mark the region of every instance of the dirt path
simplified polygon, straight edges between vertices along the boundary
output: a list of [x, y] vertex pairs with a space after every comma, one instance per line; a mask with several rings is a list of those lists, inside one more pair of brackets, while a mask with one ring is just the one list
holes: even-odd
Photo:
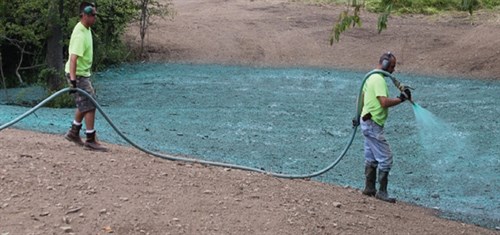
[[[499, 234], [499, 232], [436, 217], [433, 211], [402, 203], [390, 204], [362, 196], [358, 190], [329, 185], [307, 180], [286, 180], [248, 172], [172, 162], [155, 158], [126, 147], [110, 146], [113, 152], [107, 153], [88, 152], [67, 142], [59, 136], [9, 129], [0, 132], [0, 234], [140, 234], [454, 234]], [[148, 38], [148, 55], [150, 59], [177, 62], [241, 64], [260, 66], [311, 66], [349, 68], [367, 71], [374, 67], [380, 53], [390, 50], [399, 55], [399, 71], [500, 79], [500, 49], [499, 18], [486, 13], [476, 16], [473, 25], [461, 15], [444, 17], [405, 16], [391, 19], [389, 29], [379, 36], [376, 32], [374, 15], [364, 13], [365, 26], [343, 34], [341, 43], [329, 47], [328, 38], [332, 23], [341, 8], [331, 6], [307, 5], [278, 0], [174, 0], [178, 14], [174, 21], [159, 22], [152, 30]]]
[[495, 231], [435, 217], [432, 211], [399, 202], [395, 204], [385, 203], [362, 195], [358, 190], [329, 185], [307, 180], [286, 180], [249, 172], [167, 161], [152, 157], [127, 147], [111, 146], [111, 153], [98, 153], [86, 151], [80, 147], [69, 143], [60, 136], [8, 129], [0, 132], [1, 151], [0, 156], [0, 234], [106, 234], [112, 231], [116, 234], [400, 234], [499, 234]]
[[[362, 13], [363, 27], [350, 30], [341, 36], [341, 42], [330, 46], [328, 41], [332, 26], [343, 6], [309, 5], [281, 0], [236, 0], [232, 1], [218, 0], [199, 1], [195, 0], [181, 1], [174, 1], [178, 13], [173, 21], [156, 21], [147, 39], [149, 58], [153, 60], [181, 61], [199, 63], [220, 63], [265, 66], [310, 66], [347, 68], [366, 71], [376, 66], [378, 58], [383, 52], [392, 51], [398, 58], [398, 72], [433, 75], [500, 79], [500, 13], [478, 12], [471, 18], [465, 13], [456, 13], [439, 16], [392, 16], [389, 21], [389, 28], [381, 34], [377, 33], [376, 25], [377, 15], [366, 12]], [[136, 30], [132, 30], [128, 38], [132, 41], [137, 38]]]

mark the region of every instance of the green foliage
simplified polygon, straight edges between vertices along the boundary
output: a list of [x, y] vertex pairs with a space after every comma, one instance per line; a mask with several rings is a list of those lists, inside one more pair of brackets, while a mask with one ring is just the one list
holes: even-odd
[[[126, 58], [128, 54], [128, 50], [124, 45], [122, 41], [122, 37], [128, 25], [134, 18], [138, 11], [134, 4], [133, 0], [99, 0], [96, 5], [98, 14], [96, 22], [92, 27], [93, 38], [94, 42], [94, 59], [93, 70], [99, 71], [110, 65], [123, 62]], [[65, 16], [66, 21], [64, 29], [66, 35], [64, 44], [68, 46], [71, 33], [74, 27], [80, 21], [79, 12], [79, 5], [81, 1], [70, 0], [72, 1], [65, 1], [65, 7], [66, 11]]]
[[461, 10], [466, 11], [467, 11], [472, 15], [474, 9], [478, 7], [479, 5], [479, 1], [477, 0], [462, 0], [462, 2], [460, 6]]
[[7, 37], [15, 40], [23, 44], [32, 44], [39, 47], [43, 40], [48, 35], [44, 25], [47, 19], [47, 10], [44, 6], [47, 2], [42, 0], [36, 1], [10, 0], [2, 3], [1, 6], [2, 10], [0, 11], [1, 15], [0, 19], [0, 35], [4, 37], [3, 40]]
[[[75, 106], [75, 104], [74, 97], [68, 93], [64, 93], [50, 101], [46, 104], [47, 107], [58, 108], [74, 108]], [[50, 95], [49, 93], [49, 96], [53, 94], [58, 91], [52, 91]]]
[[[75, 107], [75, 102], [73, 96], [68, 93], [64, 93], [50, 101], [45, 105], [46, 107], [57, 108], [71, 108]], [[48, 84], [45, 83], [45, 79], [44, 78], [50, 75], [55, 73], [55, 74], [59, 73], [60, 77], [63, 78], [64, 76], [61, 71], [56, 71], [53, 69], [45, 68], [40, 72], [39, 77], [39, 83], [38, 81], [39, 86], [44, 87], [45, 90], [49, 91], [49, 93], [47, 97], [58, 91], [56, 90], [51, 90], [48, 88]], [[40, 100], [34, 102], [34, 104], [37, 104], [42, 101]], [[64, 85], [68, 84], [64, 81]]]
[[336, 24], [333, 26], [332, 31], [330, 35], [330, 45], [332, 45], [334, 41], [339, 41], [340, 39], [340, 34], [344, 32], [351, 27], [355, 27], [356, 25], [360, 27], [361, 27], [362, 23], [360, 18], [359, 15], [360, 10], [363, 5], [363, 3], [359, 3], [355, 0], [351, 2], [352, 7], [354, 7], [354, 11], [353, 15], [350, 15], [349, 10], [346, 10], [341, 13]]
[[[147, 11], [148, 11], [150, 16], [158, 16], [162, 18], [163, 18], [167, 16], [174, 16], [175, 12], [173, 8], [172, 9], [172, 4], [171, 0], [167, 1], [162, 1], [150, 0], [144, 1], [146, 0], [137, 0], [138, 2], [142, 2], [142, 4], [146, 2], [148, 2]], [[139, 3], [138, 8], [141, 8], [141, 3]]]
[[367, 0], [366, 8], [370, 11], [381, 13], [385, 12], [385, 8], [388, 4], [392, 4], [394, 12], [400, 14], [406, 14], [410, 13], [417, 14], [436, 14], [443, 11], [459, 10], [460, 11], [467, 11], [471, 14], [476, 10], [483, 8], [491, 9], [495, 7], [500, 6], [500, 0]]
[[[378, 32], [380, 33], [388, 27], [388, 17], [394, 12], [400, 14], [414, 13], [421, 14], [436, 14], [441, 11], [458, 10], [467, 11], [472, 15], [473, 11], [483, 8], [487, 8], [492, 9], [500, 6], [500, 0], [367, 0], [360, 4], [358, 1], [353, 0], [351, 1], [347, 1], [350, 6], [354, 7], [354, 14], [350, 15], [348, 10], [344, 11], [340, 14], [339, 18], [333, 27], [330, 39], [330, 44], [333, 44], [334, 40], [338, 42], [341, 34], [352, 26], [361, 25], [361, 19], [359, 16], [359, 7], [364, 6], [370, 11], [379, 13], [379, 17], [377, 23]], [[308, 1], [322, 2], [329, 0], [310, 0]], [[336, 2], [338, 1], [331, 0], [331, 2]]]
[[100, 0], [98, 7], [98, 19], [92, 28], [94, 37], [94, 70], [100, 71], [108, 66], [126, 61], [128, 54], [128, 50], [123, 43], [121, 39], [125, 31], [127, 26], [134, 18], [137, 12], [137, 10], [132, 0], [124, 0], [120, 1], [110, 0]]
[[345, 3], [345, 0], [291, 0], [291, 2], [301, 2], [313, 4], [319, 3], [317, 4], [332, 4], [341, 3]]
[[[64, 51], [64, 62], [68, 57], [67, 52], [70, 36], [75, 25], [80, 21], [79, 6], [82, 0], [0, 0], [0, 54], [3, 59], [1, 65], [6, 79], [4, 83], [8, 87], [14, 87], [20, 84], [15, 72], [21, 75], [23, 82], [31, 84], [41, 81], [45, 83], [50, 74], [60, 73], [61, 80], [63, 71], [51, 71], [45, 63], [47, 51], [46, 45], [52, 31], [50, 22], [57, 20], [62, 27]], [[126, 28], [137, 16], [139, 11], [133, 0], [98, 0], [97, 5], [98, 17], [96, 23], [92, 28], [94, 39], [94, 71], [103, 69], [109, 65], [123, 62], [129, 55], [129, 51], [121, 40]], [[66, 98], [56, 99], [51, 105], [55, 107], [65, 107], [73, 102]], [[55, 4], [60, 9], [51, 8]]]
[[[2, 65], [7, 79], [6, 84], [16, 84], [15, 72], [18, 66], [23, 67], [32, 67], [31, 71], [19, 70], [21, 76], [30, 76], [25, 80], [31, 83], [36, 82], [38, 77], [42, 77], [46, 74], [43, 70], [45, 69], [46, 43], [51, 31], [48, 23], [51, 16], [57, 15], [62, 27], [65, 49], [68, 45], [71, 33], [74, 27], [80, 21], [79, 10], [80, 0], [57, 0], [58, 3], [62, 3], [62, 14], [49, 10], [48, 3], [56, 0], [2, 0], [0, 4], [0, 52], [4, 59]], [[122, 62], [129, 57], [129, 50], [122, 41], [122, 37], [128, 25], [133, 21], [138, 18], [139, 10], [134, 0], [98, 0], [97, 5], [98, 17], [96, 23], [92, 28], [94, 37], [94, 70], [100, 70], [109, 65]], [[63, 59], [67, 61], [67, 50]], [[21, 53], [24, 49], [21, 66]]]
[[[1, 66], [4, 70], [4, 76], [7, 78], [5, 83], [11, 85], [18, 85], [18, 81], [14, 72], [19, 67], [23, 67], [32, 66], [43, 62], [42, 49], [44, 45], [44, 39], [48, 37], [47, 31], [45, 25], [47, 21], [47, 10], [44, 6], [48, 0], [40, 0], [28, 2], [21, 0], [0, 1], [0, 51], [3, 58]], [[30, 71], [19, 71], [20, 75], [31, 74]], [[28, 79], [22, 82], [32, 82], [37, 79]]]
[[129, 61], [131, 61], [135, 58], [135, 54], [131, 54], [131, 52], [122, 41], [117, 41], [111, 44], [105, 43], [94, 45], [95, 50], [94, 55], [96, 59], [93, 64], [93, 69], [97, 71], [101, 71], [112, 65], [113, 65]]
[[52, 75], [57, 75], [62, 78], [63, 78], [64, 75], [62, 71], [56, 71], [55, 69], [51, 68], [43, 67], [38, 74], [36, 74], [32, 77], [35, 77], [37, 82], [37, 83], [44, 84], [45, 82], [45, 78]]
[[[70, 37], [74, 27], [80, 20], [79, 6], [82, 0], [0, 0], [0, 55], [3, 59], [1, 64], [6, 80], [1, 84], [12, 87], [20, 84], [20, 79], [17, 79], [16, 73], [20, 74], [23, 82], [30, 84], [40, 81], [45, 82], [55, 74], [63, 78], [62, 71], [51, 71], [45, 63], [47, 52], [47, 45], [52, 32], [54, 25], [60, 25], [63, 36], [64, 61], [68, 58], [67, 49]], [[131, 54], [130, 49], [126, 47], [122, 40], [125, 30], [130, 23], [139, 22], [147, 15], [147, 21], [140, 24], [150, 25], [149, 16], [158, 16], [162, 18], [166, 16], [174, 16], [171, 0], [90, 0], [96, 3], [98, 17], [96, 22], [92, 27], [94, 43], [94, 56], [93, 71], [102, 70], [111, 65], [136, 59], [137, 54]], [[54, 107], [65, 107], [73, 102], [64, 97], [57, 99], [50, 104]]]
[[380, 32], [388, 27], [387, 26], [388, 16], [390, 15], [392, 8], [392, 4], [389, 4], [386, 8], [384, 12], [379, 15], [378, 21], [377, 23], [378, 33], [382, 33]]
[[500, 0], [481, 0], [482, 6], [483, 7], [489, 9], [499, 8], [500, 6]]

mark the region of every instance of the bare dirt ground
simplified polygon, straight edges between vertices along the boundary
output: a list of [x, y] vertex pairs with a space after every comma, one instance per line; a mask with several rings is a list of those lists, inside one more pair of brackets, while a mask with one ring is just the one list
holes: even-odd
[[0, 134], [1, 151], [0, 192], [0, 234], [106, 234], [112, 232], [116, 234], [454, 234], [497, 234], [499, 232], [467, 224], [438, 218], [432, 210], [417, 207], [401, 202], [390, 204], [362, 195], [358, 190], [320, 183], [314, 181], [281, 179], [256, 173], [162, 160], [127, 147], [111, 146], [111, 152], [105, 153], [90, 152], [68, 142], [60, 136], [8, 129]]
[[[345, 6], [315, 5], [278, 0], [206, 0], [179, 0], [174, 2], [177, 13], [173, 21], [156, 21], [156, 25], [151, 26], [149, 35], [146, 39], [148, 59], [165, 61], [204, 63], [238, 64], [260, 66], [309, 66], [328, 67], [366, 71], [375, 67], [381, 54], [387, 51], [393, 52], [398, 58], [397, 72], [477, 78], [500, 79], [500, 12], [476, 12], [471, 18], [467, 13], [459, 12], [436, 16], [409, 15], [390, 17], [388, 29], [378, 35], [376, 25], [378, 15], [362, 12], [363, 27], [352, 29], [342, 35], [339, 43], [329, 44], [329, 37], [333, 24]], [[129, 41], [138, 42], [137, 29], [132, 28], [128, 37]]]
[[[287, 180], [249, 172], [162, 160], [128, 147], [109, 145], [111, 152], [103, 153], [89, 152], [64, 140], [61, 135], [51, 135], [13, 129], [0, 131], [0, 234], [209, 234], [499, 234], [499, 232], [467, 224], [438, 218], [435, 211], [400, 202], [389, 204], [364, 196], [357, 190], [305, 180]], [[483, 12], [470, 19], [461, 13], [439, 16], [416, 16], [392, 17], [388, 30], [379, 35], [375, 29], [376, 15], [363, 13], [364, 26], [342, 34], [341, 42], [329, 47], [328, 38], [332, 24], [342, 7], [337, 6], [311, 5], [280, 0], [174, 0], [177, 15], [173, 21], [159, 21], [153, 26], [147, 39], [147, 59], [174, 62], [239, 64], [258, 66], [311, 66], [369, 70], [374, 67], [380, 54], [389, 50], [395, 53], [399, 60], [398, 70], [402, 72], [480, 78], [500, 79], [500, 31], [498, 14]], [[133, 26], [127, 37], [132, 43], [137, 42]]]

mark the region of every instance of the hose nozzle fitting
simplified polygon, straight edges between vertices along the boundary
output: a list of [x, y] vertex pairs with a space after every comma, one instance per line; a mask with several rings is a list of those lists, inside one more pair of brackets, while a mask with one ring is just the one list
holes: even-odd
[[404, 90], [409, 89], [409, 90], [413, 90], [415, 89], [411, 87], [402, 83], [393, 76], [391, 76], [393, 75], [389, 76], [396, 87], [399, 91], [404, 92]]

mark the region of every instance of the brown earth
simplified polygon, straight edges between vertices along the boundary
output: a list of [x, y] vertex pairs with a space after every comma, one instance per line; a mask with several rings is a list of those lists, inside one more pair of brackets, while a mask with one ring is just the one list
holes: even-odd
[[[174, 1], [177, 14], [173, 20], [156, 21], [145, 40], [148, 59], [154, 60], [196, 63], [209, 63], [238, 64], [260, 66], [312, 66], [360, 70], [367, 71], [375, 67], [381, 54], [387, 51], [393, 52], [398, 58], [397, 72], [475, 78], [500, 79], [500, 13], [489, 11], [476, 12], [471, 18], [468, 13], [458, 12], [435, 16], [410, 15], [390, 17], [388, 29], [378, 35], [376, 25], [378, 15], [362, 12], [363, 27], [357, 27], [341, 35], [340, 42], [330, 46], [329, 38], [333, 24], [345, 6], [317, 5], [292, 2], [285, 0], [178, 0]], [[137, 29], [133, 27], [128, 36], [129, 41], [139, 43]]]
[[281, 179], [257, 173], [169, 161], [153, 157], [128, 147], [109, 145], [111, 152], [105, 153], [90, 152], [66, 141], [60, 136], [10, 129], [1, 132], [0, 139], [2, 150], [0, 154], [0, 234], [105, 234], [113, 232], [117, 234], [421, 234], [499, 234], [499, 232], [463, 223], [438, 218], [433, 211], [402, 202], [390, 204], [362, 195], [358, 190], [306, 180]]
[[[64, 140], [61, 135], [51, 135], [7, 128], [0, 133], [0, 234], [128, 234], [500, 234], [496, 231], [454, 221], [438, 218], [435, 211], [400, 202], [389, 204], [364, 196], [356, 189], [339, 187], [309, 180], [294, 180], [282, 179], [256, 173], [162, 160], [128, 147], [109, 145], [112, 151], [108, 153], [89, 152]], [[500, 18], [498, 13], [481, 12], [471, 18], [461, 13], [455, 13], [442, 16], [415, 16], [391, 17], [387, 31], [377, 35], [375, 26], [376, 16], [367, 12], [363, 13], [364, 26], [350, 31], [341, 36], [341, 42], [329, 47], [328, 40], [331, 27], [343, 6], [311, 5], [280, 0], [174, 0], [177, 16], [172, 20], [157, 21], [147, 39], [147, 59], [174, 62], [239, 64], [258, 66], [311, 66], [353, 69], [367, 71], [374, 67], [380, 54], [389, 50], [398, 55], [400, 72], [478, 78], [500, 79]], [[134, 43], [136, 29], [132, 27], [127, 38]]]

